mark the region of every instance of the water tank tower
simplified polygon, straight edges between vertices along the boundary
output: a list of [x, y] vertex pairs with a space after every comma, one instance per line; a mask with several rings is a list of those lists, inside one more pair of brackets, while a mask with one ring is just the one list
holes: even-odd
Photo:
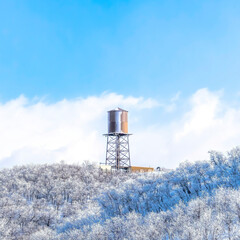
[[106, 162], [106, 165], [111, 165], [113, 169], [127, 169], [131, 166], [130, 162], [129, 141], [129, 136], [132, 135], [128, 133], [128, 111], [124, 110], [120, 108], [117, 108], [112, 110], [108, 111], [108, 134], [104, 134], [107, 138]]

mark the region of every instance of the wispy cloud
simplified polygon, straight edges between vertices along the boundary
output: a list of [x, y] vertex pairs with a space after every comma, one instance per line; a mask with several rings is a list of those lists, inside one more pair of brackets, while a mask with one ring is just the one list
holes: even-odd
[[[189, 105], [189, 109], [182, 113], [180, 117], [173, 118], [170, 122], [164, 125], [150, 126], [135, 138], [136, 143], [135, 155], [137, 155], [138, 150], [144, 148], [147, 153], [144, 157], [145, 159], [141, 158], [141, 165], [145, 161], [149, 162], [149, 166], [153, 163], [169, 167], [175, 167], [182, 161], [187, 160], [191, 161], [208, 159], [208, 151], [212, 149], [222, 151], [226, 151], [240, 144], [240, 127], [239, 123], [240, 117], [240, 106], [233, 108], [225, 103], [222, 98], [223, 96], [223, 91], [212, 92], [207, 89], [200, 89], [190, 97], [187, 101]], [[149, 139], [148, 142], [143, 139]], [[144, 142], [148, 144], [141, 144]]]
[[9, 166], [17, 164], [30, 163], [43, 163], [64, 160], [69, 163], [74, 162], [80, 162], [87, 160], [99, 162], [104, 161], [105, 149], [105, 140], [101, 133], [106, 133], [106, 111], [119, 106], [128, 109], [134, 108], [140, 110], [147, 108], [151, 108], [157, 105], [156, 101], [152, 99], [147, 99], [130, 97], [126, 97], [112, 93], [80, 99], [68, 100], [65, 99], [59, 102], [48, 104], [40, 100], [31, 102], [32, 101], [23, 96], [0, 105], [0, 114], [1, 118], [0, 127], [1, 132], [0, 141], [1, 149], [0, 156], [1, 166]]
[[[0, 163], [2, 167], [30, 163], [49, 163], [62, 160], [69, 163], [87, 161], [103, 162], [105, 155], [105, 138], [101, 135], [107, 131], [106, 117], [106, 111], [117, 106], [128, 109], [130, 113], [130, 128], [134, 130], [134, 135], [130, 138], [132, 162], [134, 165], [175, 167], [182, 161], [187, 159], [193, 161], [208, 158], [208, 150], [215, 149], [224, 151], [240, 143], [240, 107], [232, 107], [223, 102], [223, 92], [212, 92], [207, 89], [200, 89], [186, 100], [190, 108], [179, 115], [171, 115], [171, 119], [162, 125], [153, 123], [152, 119], [142, 121], [143, 117], [146, 120], [146, 111], [158, 112], [167, 111], [166, 105], [174, 104], [174, 108], [178, 108], [180, 103], [178, 102], [179, 94], [167, 104], [163, 105], [154, 99], [127, 97], [113, 93], [105, 93], [99, 96], [69, 100], [65, 99], [58, 102], [49, 104], [41, 100], [32, 101], [23, 96], [0, 105], [0, 114], [1, 118], [0, 125], [0, 144], [1, 148], [0, 155]], [[157, 118], [153, 113], [148, 116]], [[131, 127], [136, 122], [137, 126]]]

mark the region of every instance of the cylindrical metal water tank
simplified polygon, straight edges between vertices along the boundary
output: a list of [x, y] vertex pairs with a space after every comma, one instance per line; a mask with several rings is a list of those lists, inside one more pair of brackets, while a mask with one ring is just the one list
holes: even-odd
[[108, 133], [128, 133], [128, 111], [124, 110], [120, 108], [116, 108], [116, 109], [108, 111]]

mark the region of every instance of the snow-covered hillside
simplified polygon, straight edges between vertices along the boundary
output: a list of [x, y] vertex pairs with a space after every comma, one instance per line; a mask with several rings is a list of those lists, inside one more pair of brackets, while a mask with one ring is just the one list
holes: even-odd
[[210, 152], [210, 161], [191, 163], [186, 162], [182, 164], [175, 170], [168, 172], [132, 174], [115, 172], [114, 174], [104, 173], [96, 166], [88, 163], [81, 165], [54, 164], [50, 165], [33, 165], [17, 167], [0, 171], [0, 239], [30, 239], [34, 240], [47, 239], [151, 239], [240, 239], [240, 187], [240, 148], [235, 148], [229, 152], [227, 156], [216, 152]]

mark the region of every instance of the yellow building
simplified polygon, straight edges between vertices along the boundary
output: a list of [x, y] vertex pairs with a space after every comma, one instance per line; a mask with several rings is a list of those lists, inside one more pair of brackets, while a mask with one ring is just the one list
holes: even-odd
[[131, 172], [153, 172], [154, 170], [154, 168], [149, 167], [145, 167], [131, 166], [130, 168]]

